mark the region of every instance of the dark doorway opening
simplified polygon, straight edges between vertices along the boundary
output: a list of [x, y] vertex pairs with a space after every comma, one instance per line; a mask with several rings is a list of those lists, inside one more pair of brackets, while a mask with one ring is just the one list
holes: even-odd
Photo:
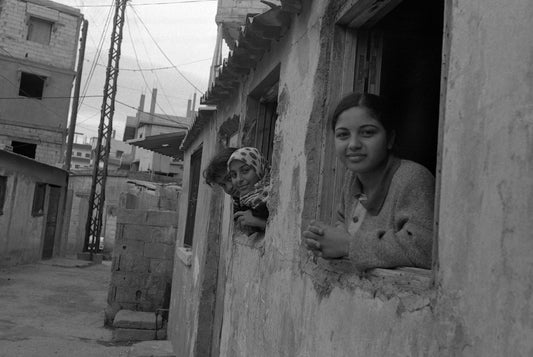
[[60, 187], [56, 186], [49, 185], [49, 192], [48, 207], [46, 217], [46, 222], [44, 242], [43, 244], [42, 259], [48, 259], [52, 258], [53, 254], [54, 245], [57, 228], [58, 218], [59, 206], [61, 191]]
[[397, 127], [396, 148], [400, 157], [419, 162], [435, 173], [437, 156], [440, 92], [444, 6], [444, 1], [405, 0], [379, 22], [375, 26], [375, 30], [382, 35], [382, 55], [380, 77], [380, 94], [387, 98], [398, 123]]

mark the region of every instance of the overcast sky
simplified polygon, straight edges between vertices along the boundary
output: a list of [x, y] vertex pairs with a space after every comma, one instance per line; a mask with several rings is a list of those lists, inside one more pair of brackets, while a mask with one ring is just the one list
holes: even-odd
[[[127, 8], [123, 37], [118, 84], [117, 100], [136, 108], [141, 94], [147, 94], [145, 110], [149, 110], [152, 87], [157, 87], [158, 91], [156, 112], [171, 115], [186, 116], [187, 102], [197, 92], [197, 107], [200, 97], [206, 89], [209, 76], [209, 70], [216, 41], [216, 30], [215, 17], [217, 4], [217, 0], [132, 0]], [[105, 34], [103, 47], [90, 82], [88, 78], [97, 50], [113, 0], [53, 0], [60, 3], [79, 8], [89, 23], [89, 30], [83, 71], [82, 94], [84, 89], [87, 96], [102, 96], [111, 30], [111, 25]], [[83, 100], [78, 116], [77, 132], [85, 134], [88, 138], [97, 135], [97, 129], [100, 118], [101, 97], [88, 97]], [[117, 131], [117, 139], [122, 139], [126, 116], [135, 114], [135, 110], [117, 102], [114, 118], [114, 127]], [[191, 83], [198, 88], [200, 92], [190, 84], [174, 69], [153, 69], [172, 66], [155, 43], [155, 42]], [[139, 71], [139, 68], [154, 70]]]

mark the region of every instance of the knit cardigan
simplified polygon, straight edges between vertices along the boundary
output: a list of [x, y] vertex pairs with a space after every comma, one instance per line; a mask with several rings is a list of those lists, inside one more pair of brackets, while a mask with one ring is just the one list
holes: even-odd
[[352, 172], [344, 187], [343, 195], [338, 212], [338, 220], [337, 225], [344, 226], [352, 237], [349, 247], [348, 261], [356, 270], [361, 271], [373, 268], [391, 268], [403, 266], [426, 268], [430, 268], [432, 258], [434, 196], [435, 184], [433, 175], [423, 166], [414, 162], [390, 157], [380, 188], [374, 197], [366, 197], [362, 194], [360, 183], [356, 175]]

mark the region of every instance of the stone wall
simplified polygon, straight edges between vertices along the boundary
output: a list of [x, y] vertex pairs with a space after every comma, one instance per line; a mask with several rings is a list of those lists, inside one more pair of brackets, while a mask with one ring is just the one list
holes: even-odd
[[108, 297], [108, 308], [106, 314], [106, 321], [111, 321], [116, 312], [122, 309], [140, 311], [154, 311], [159, 308], [168, 308], [171, 288], [174, 252], [178, 217], [175, 211], [160, 211], [119, 209], [117, 216], [117, 232], [112, 264], [111, 279]]

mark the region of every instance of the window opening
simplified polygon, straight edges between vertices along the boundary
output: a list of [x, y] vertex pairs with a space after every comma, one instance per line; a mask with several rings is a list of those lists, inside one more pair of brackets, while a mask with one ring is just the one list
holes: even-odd
[[46, 184], [42, 183], [36, 183], [35, 185], [33, 201], [32, 210], [32, 215], [33, 217], [42, 216], [44, 213], [45, 194], [46, 192]]
[[13, 141], [11, 142], [12, 150], [13, 152], [30, 158], [35, 159], [37, 145], [35, 144], [25, 142], [17, 141]]
[[[344, 43], [343, 78], [339, 78], [339, 88], [332, 88], [340, 98], [344, 95], [342, 87], [346, 91], [366, 92], [386, 97], [397, 119], [396, 151], [399, 156], [422, 164], [435, 174], [436, 168], [440, 96], [444, 1], [404, 0], [378, 20], [370, 19], [368, 23], [360, 24], [357, 19], [344, 21], [344, 23], [358, 23], [357, 27], [343, 27], [347, 39]], [[335, 204], [339, 201], [346, 170], [342, 164], [338, 163], [332, 150], [327, 150], [323, 160], [324, 172], [329, 172], [331, 177], [323, 179], [321, 198], [319, 204], [319, 219], [331, 222], [335, 221]], [[328, 132], [325, 148], [333, 147], [333, 134]], [[328, 125], [325, 130], [330, 130]]]
[[28, 21], [28, 27], [27, 40], [45, 45], [49, 45], [50, 43], [51, 35], [53, 26], [52, 22], [33, 17], [30, 17]]
[[247, 117], [244, 130], [243, 145], [256, 147], [270, 163], [271, 162], [275, 127], [278, 115], [277, 114], [279, 79], [279, 72], [280, 68], [278, 65], [275, 70], [270, 73], [250, 94], [248, 98], [248, 102]]
[[189, 183], [189, 194], [187, 214], [185, 230], [184, 242], [184, 246], [191, 248], [193, 241], [194, 230], [196, 211], [201, 173], [202, 148], [200, 147], [191, 155]]
[[19, 92], [19, 96], [21, 96], [38, 99], [42, 99], [43, 95], [46, 77], [28, 73], [22, 71], [21, 75]]

